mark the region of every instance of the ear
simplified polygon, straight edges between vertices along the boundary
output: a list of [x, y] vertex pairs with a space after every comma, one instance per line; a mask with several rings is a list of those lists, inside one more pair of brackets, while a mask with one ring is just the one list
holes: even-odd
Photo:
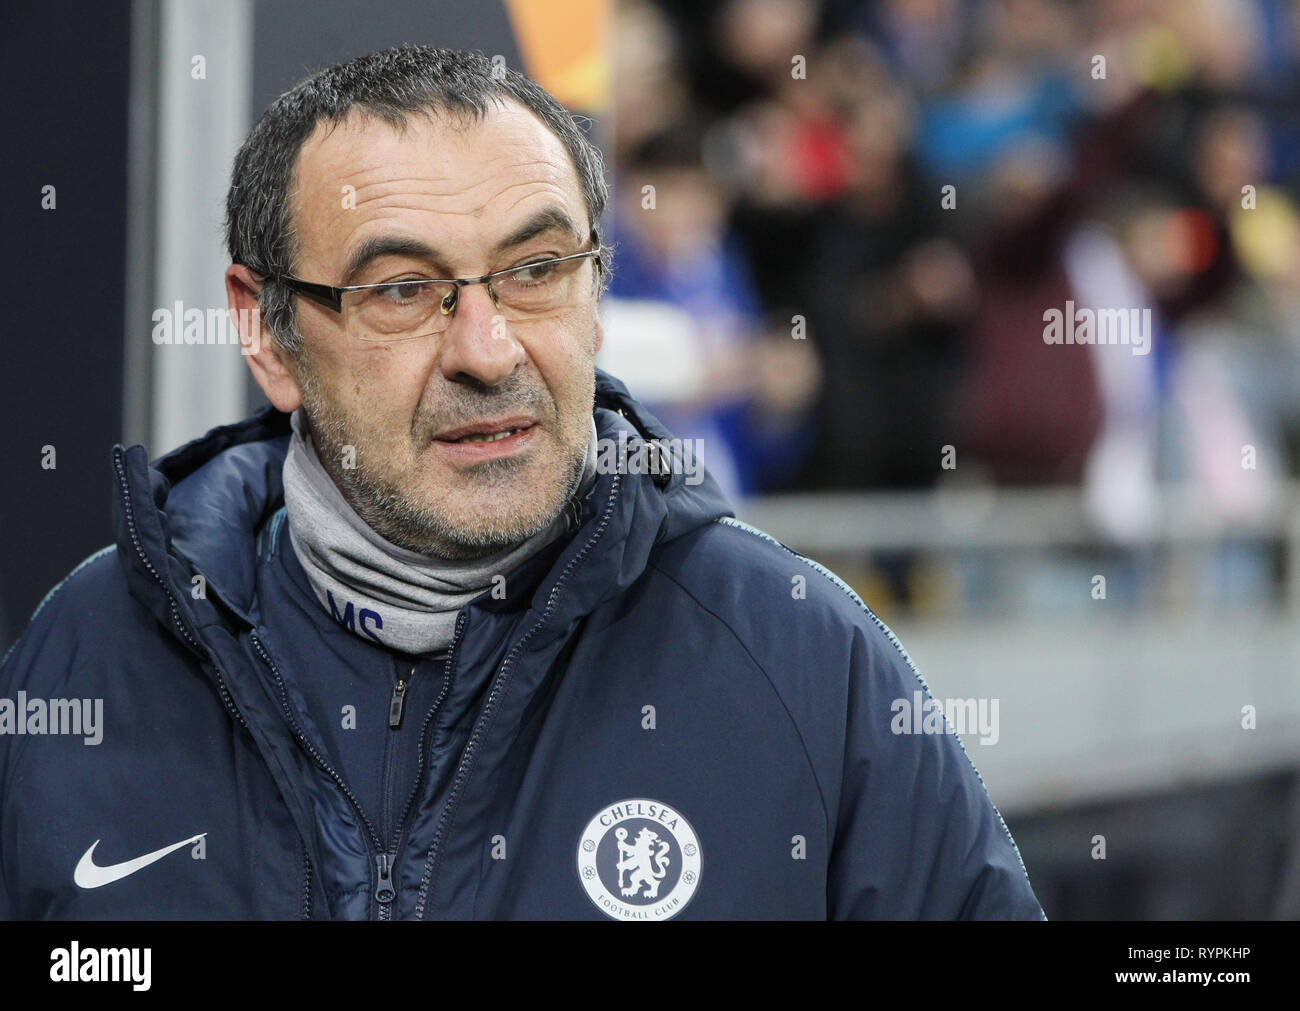
[[289, 356], [276, 347], [269, 331], [263, 329], [258, 297], [262, 282], [262, 277], [244, 265], [232, 264], [225, 273], [229, 309], [240, 334], [242, 352], [255, 380], [276, 409], [289, 413], [302, 405], [302, 400], [295, 372], [287, 360]]
[[598, 314], [595, 323], [595, 342], [593, 354], [598, 353], [603, 345], [604, 337], [602, 323]]

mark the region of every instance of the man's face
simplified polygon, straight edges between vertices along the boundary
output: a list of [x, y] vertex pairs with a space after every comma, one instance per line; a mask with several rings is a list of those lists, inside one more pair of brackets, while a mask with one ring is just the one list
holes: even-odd
[[[516, 543], [550, 525], [578, 484], [589, 436], [594, 392], [594, 357], [601, 341], [594, 296], [552, 314], [510, 323], [500, 316], [484, 285], [462, 286], [454, 316], [443, 332], [397, 343], [366, 343], [346, 331], [340, 314], [299, 298], [296, 317], [305, 345], [294, 371], [321, 459], [358, 515], [391, 542], [422, 553], [450, 558], [478, 557]], [[297, 277], [340, 286], [419, 277], [474, 277], [547, 256], [563, 256], [585, 248], [590, 229], [578, 177], [562, 144], [536, 117], [512, 102], [477, 121], [411, 116], [404, 133], [354, 113], [334, 131], [318, 128], [299, 153], [291, 209], [299, 243]], [[378, 239], [398, 239], [425, 251], [385, 252], [349, 273], [347, 265], [361, 247]], [[466, 425], [491, 434], [514, 432], [495, 441], [463, 440]], [[591, 282], [597, 267], [587, 259], [577, 277]]]

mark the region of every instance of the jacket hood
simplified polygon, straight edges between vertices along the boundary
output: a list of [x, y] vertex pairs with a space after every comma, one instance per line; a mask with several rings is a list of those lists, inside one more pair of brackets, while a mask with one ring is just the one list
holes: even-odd
[[[258, 531], [284, 504], [282, 470], [291, 434], [289, 415], [268, 406], [241, 422], [218, 427], [150, 464], [144, 445], [114, 446], [113, 459], [118, 488], [113, 507], [119, 553], [133, 595], [193, 648], [206, 625], [253, 625], [257, 622], [256, 571]], [[583, 505], [578, 528], [549, 570], [530, 591], [528, 605], [546, 616], [548, 626], [559, 632], [632, 583], [643, 572], [653, 548], [734, 512], [713, 477], [700, 469], [698, 483], [691, 484], [680, 467], [667, 475], [621, 472], [601, 473]], [[634, 446], [640, 441], [674, 439], [664, 425], [632, 397], [622, 382], [597, 368], [594, 415], [599, 439]], [[562, 613], [553, 614], [553, 589], [565, 579]]]

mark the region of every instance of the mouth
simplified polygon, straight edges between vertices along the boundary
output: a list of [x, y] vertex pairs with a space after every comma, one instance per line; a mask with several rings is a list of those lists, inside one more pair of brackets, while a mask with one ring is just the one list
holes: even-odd
[[523, 417], [513, 417], [503, 419], [474, 423], [443, 432], [434, 438], [433, 442], [454, 458], [465, 460], [478, 460], [505, 455], [516, 450], [529, 441], [538, 426], [534, 419]]

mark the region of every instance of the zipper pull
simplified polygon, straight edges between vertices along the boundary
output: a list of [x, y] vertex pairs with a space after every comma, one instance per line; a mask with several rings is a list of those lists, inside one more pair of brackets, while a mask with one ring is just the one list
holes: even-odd
[[390, 702], [390, 708], [389, 725], [391, 729], [399, 729], [402, 721], [404, 709], [405, 695], [407, 688], [407, 682], [400, 678], [395, 684]]
[[392, 880], [391, 873], [394, 859], [388, 854], [379, 854], [377, 858], [378, 882], [375, 897], [381, 904], [391, 903], [395, 897], [395, 891]]

